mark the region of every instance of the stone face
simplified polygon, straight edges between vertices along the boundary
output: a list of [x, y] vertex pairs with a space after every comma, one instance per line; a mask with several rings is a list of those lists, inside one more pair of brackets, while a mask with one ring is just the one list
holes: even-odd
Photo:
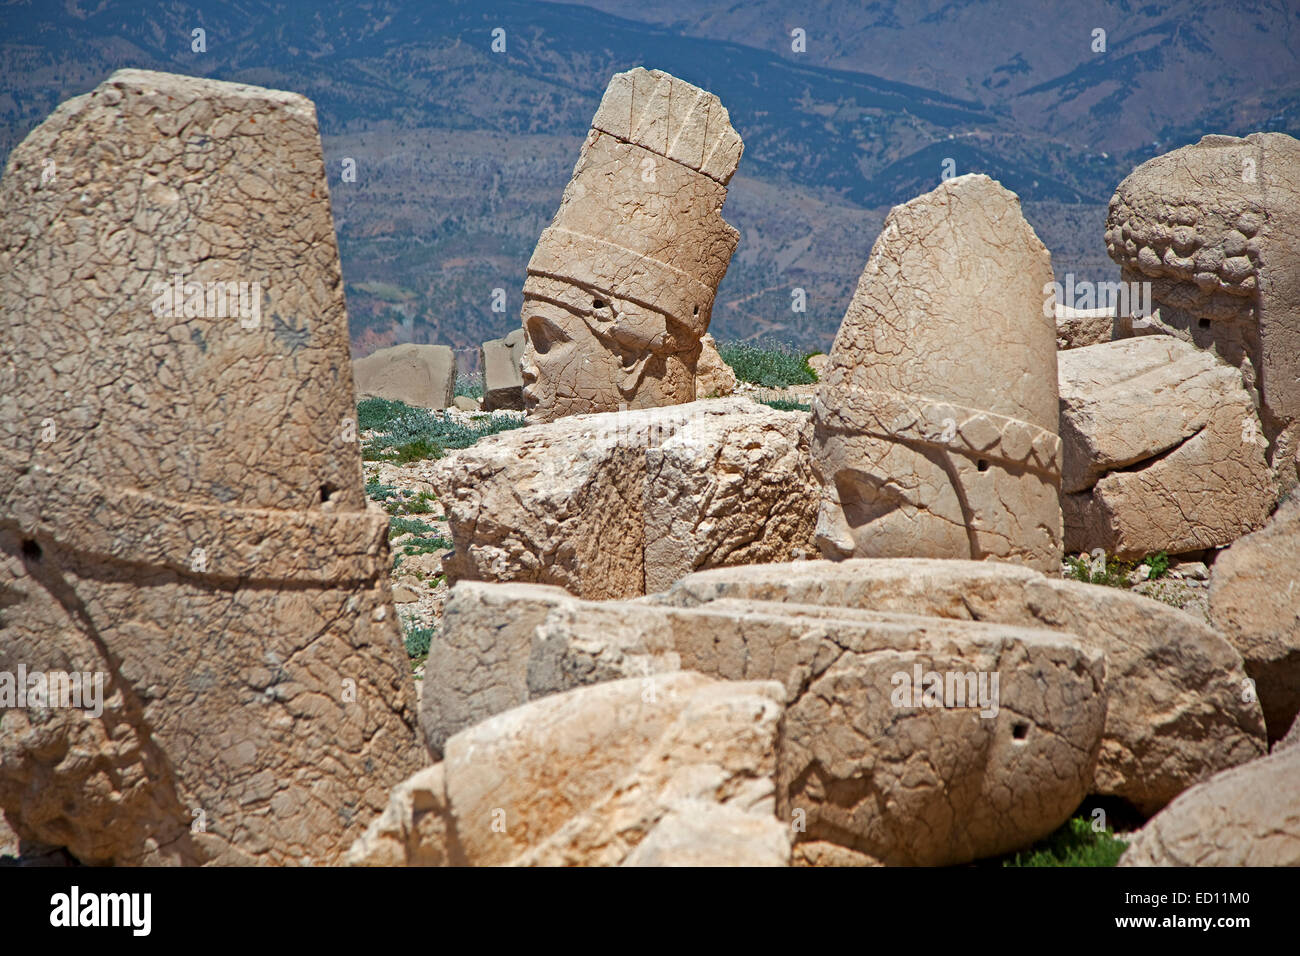
[[690, 807], [696, 801], [726, 805], [771, 825], [769, 833], [786, 830], [774, 817], [773, 784], [777, 727], [782, 713], [780, 686], [772, 682], [718, 682], [693, 673], [656, 676], [652, 686], [640, 679], [610, 682], [555, 695], [500, 714], [449, 739], [444, 766], [457, 839], [470, 865], [619, 865], [674, 807]]
[[1043, 290], [1053, 282], [1050, 256], [1020, 212], [1018, 198], [986, 176], [970, 175], [951, 179], [933, 191], [892, 210], [875, 245], [839, 331], [814, 406], [814, 458], [824, 487], [816, 540], [826, 558], [915, 556], [1006, 560], [1045, 570], [1060, 567], [1061, 539], [1055, 323], [1043, 314]]
[[597, 599], [636, 596], [699, 567], [791, 558], [809, 548], [814, 501], [812, 472], [807, 462], [806, 415], [777, 411], [740, 397], [662, 408], [574, 417], [494, 435], [437, 463], [430, 478], [447, 511], [455, 553], [444, 565], [451, 580], [519, 581], [563, 586], [576, 595]]
[[1268, 756], [1223, 772], [1181, 795], [1137, 833], [1121, 858], [1119, 866], [1300, 866], [1300, 747], [1288, 747]]
[[343, 290], [314, 107], [300, 95], [227, 83], [124, 69], [88, 94], [63, 104], [12, 153], [0, 189], [0, 608], [0, 672], [81, 672], [102, 677], [102, 715], [61, 707], [6, 707], [0, 741], [0, 804], [22, 839], [65, 847], [82, 862], [103, 864], [336, 863], [397, 783], [428, 759], [415, 728], [413, 687], [388, 591], [386, 515], [366, 510], [358, 445], [338, 438], [355, 415]]
[[1244, 693], [1247, 678], [1239, 653], [1220, 635], [1203, 622], [1159, 602], [1115, 589], [1049, 578], [1026, 569], [970, 562], [898, 559], [887, 561], [805, 562], [740, 569], [717, 569], [688, 576], [656, 600], [685, 607], [707, 606], [707, 602], [781, 601], [827, 608], [866, 609], [1062, 630], [1076, 635], [1089, 648], [1106, 652], [1109, 696], [1103, 740], [1091, 792], [1122, 797], [1147, 814], [1153, 813], [1183, 790], [1217, 772], [1265, 753], [1264, 727], [1259, 704]]
[[481, 364], [484, 376], [483, 410], [490, 411], [500, 409], [523, 410], [523, 383], [521, 365], [526, 339], [523, 329], [515, 329], [505, 337], [483, 343], [481, 350]]
[[[642, 602], [583, 602], [550, 588], [461, 584], [447, 605], [447, 622], [430, 652], [428, 673], [442, 675], [424, 691], [422, 716], [428, 736], [436, 742], [500, 709], [600, 681], [639, 677], [642, 686], [653, 686], [679, 668], [734, 680], [780, 680], [786, 703], [777, 769], [777, 805], [781, 821], [803, 825], [798, 840], [831, 841], [882, 862], [921, 864], [961, 862], [1030, 843], [1065, 820], [1088, 791], [1106, 710], [1102, 656], [1064, 633], [974, 622], [780, 604], [720, 601], [689, 609]], [[971, 705], [939, 710], [894, 700], [895, 676], [917, 670], [975, 676], [978, 687], [962, 683]]]
[[729, 396], [735, 391], [737, 383], [736, 375], [729, 365], [723, 360], [711, 335], [706, 333], [701, 338], [701, 351], [696, 367], [696, 381], [695, 394], [697, 399]]
[[410, 405], [432, 409], [443, 409], [453, 405], [456, 373], [454, 350], [447, 346], [437, 345], [405, 344], [382, 349], [352, 363], [357, 395], [361, 397], [375, 397], [404, 402]]
[[1215, 353], [1240, 368], [1259, 405], [1271, 462], [1284, 487], [1296, 482], [1296, 454], [1300, 446], [1300, 141], [1281, 133], [1255, 133], [1242, 139], [1215, 135], [1144, 162], [1120, 184], [1110, 203], [1106, 234], [1107, 250], [1121, 268], [1125, 282], [1148, 281], [1162, 330]]
[[1222, 546], [1263, 525], [1276, 493], [1265, 455], [1267, 440], [1238, 370], [1191, 345], [1165, 335], [1132, 339], [1073, 350], [1060, 355], [1060, 432], [1063, 443], [1062, 505], [1065, 517], [1067, 551], [1076, 552], [1101, 548], [1121, 558], [1139, 558], [1162, 550], [1174, 554]]
[[1213, 623], [1243, 656], [1247, 673], [1254, 681], [1271, 740], [1285, 733], [1300, 711], [1300, 580], [1300, 500], [1293, 498], [1284, 503], [1264, 529], [1241, 538], [1217, 558], [1210, 583], [1210, 612]]
[[552, 224], [543, 233], [528, 265], [522, 317], [528, 340], [523, 357], [524, 400], [530, 420], [551, 421], [566, 415], [663, 406], [693, 401], [702, 334], [707, 331], [714, 297], [740, 235], [721, 218], [721, 209], [743, 146], [718, 98], [665, 73], [638, 68], [612, 77]]

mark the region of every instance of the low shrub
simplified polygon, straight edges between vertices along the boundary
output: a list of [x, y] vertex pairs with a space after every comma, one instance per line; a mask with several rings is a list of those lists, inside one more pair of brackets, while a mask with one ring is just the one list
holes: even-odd
[[786, 344], [769, 340], [759, 342], [729, 342], [719, 343], [718, 348], [721, 357], [734, 371], [738, 380], [766, 387], [788, 387], [792, 385], [813, 384], [819, 379], [808, 364], [807, 355]]

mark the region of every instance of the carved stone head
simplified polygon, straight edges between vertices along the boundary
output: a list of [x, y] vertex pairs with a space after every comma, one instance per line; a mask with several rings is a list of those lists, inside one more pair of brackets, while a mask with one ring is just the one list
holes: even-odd
[[695, 399], [695, 367], [717, 289], [740, 236], [720, 215], [728, 183], [744, 147], [717, 97], [662, 72], [637, 69], [612, 77], [552, 225], [544, 231], [527, 268], [522, 319], [528, 339], [523, 358], [524, 397], [529, 419], [547, 421], [572, 414], [675, 404]]

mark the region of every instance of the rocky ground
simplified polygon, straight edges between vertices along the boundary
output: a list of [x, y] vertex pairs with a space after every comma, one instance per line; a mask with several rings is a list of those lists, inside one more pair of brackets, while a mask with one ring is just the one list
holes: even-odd
[[[364, 473], [370, 495], [395, 517], [417, 522], [425, 527], [406, 531], [400, 522], [389, 537], [394, 561], [391, 577], [394, 601], [408, 645], [418, 692], [423, 683], [425, 658], [418, 650], [420, 637], [439, 628], [450, 587], [442, 568], [442, 559], [453, 551], [447, 516], [430, 483], [433, 458], [402, 464], [384, 461], [364, 461]], [[1083, 555], [1062, 562], [1061, 577], [1078, 580], [1081, 562], [1086, 562], [1095, 582], [1128, 589], [1183, 610], [1204, 621], [1209, 621], [1209, 569], [1203, 558], [1213, 558], [1211, 553], [1170, 562], [1168, 568], [1154, 572], [1147, 562], [1138, 562], [1109, 575], [1097, 565], [1096, 558]], [[735, 392], [758, 400], [810, 405], [817, 388], [817, 384], [768, 389], [741, 381]], [[489, 417], [522, 420], [523, 412], [497, 410], [489, 413], [452, 407], [445, 413], [456, 422], [468, 425], [480, 424]]]

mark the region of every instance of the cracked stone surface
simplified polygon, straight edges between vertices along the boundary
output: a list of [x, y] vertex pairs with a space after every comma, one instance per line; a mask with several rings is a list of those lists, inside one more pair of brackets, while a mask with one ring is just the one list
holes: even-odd
[[718, 351], [715, 340], [706, 332], [701, 338], [701, 351], [696, 367], [695, 390], [696, 397], [700, 399], [729, 396], [736, 391], [738, 381], [734, 371], [725, 362]]
[[[357, 443], [339, 438], [355, 413], [342, 285], [314, 106], [294, 93], [126, 69], [60, 107], [12, 153], [0, 187], [0, 563], [0, 670], [103, 672], [105, 709], [98, 718], [67, 708], [6, 709], [0, 737], [0, 805], [20, 838], [66, 848], [82, 862], [103, 864], [334, 863], [387, 801], [389, 789], [428, 760], [417, 731], [412, 686], [387, 586], [386, 515], [366, 511]], [[175, 316], [156, 304], [176, 272], [195, 283], [261, 283], [261, 315], [218, 315], [211, 295], [186, 292]], [[47, 159], [57, 173], [43, 182]]]
[[1268, 756], [1221, 773], [1181, 795], [1135, 834], [1120, 861], [1119, 866], [1300, 866], [1300, 747], [1288, 747]]
[[1254, 681], [1271, 741], [1283, 735], [1300, 712], [1300, 499], [1292, 498], [1283, 504], [1263, 529], [1240, 539], [1217, 558], [1210, 584], [1210, 613], [1213, 623], [1243, 656], [1247, 673]]
[[1057, 302], [1054, 308], [1058, 349], [1063, 351], [1111, 341], [1114, 336], [1114, 326], [1116, 317], [1114, 308], [1080, 309]]
[[447, 742], [445, 760], [397, 789], [389, 809], [353, 848], [351, 862], [381, 864], [398, 861], [411, 864], [644, 866], [649, 865], [789, 865], [791, 830], [775, 816], [774, 791], [777, 733], [783, 711], [781, 686], [773, 681], [717, 681], [692, 673], [679, 672], [603, 683], [555, 694], [499, 714], [457, 734]]
[[523, 357], [524, 400], [530, 421], [552, 421], [566, 415], [672, 405], [695, 400], [697, 366], [716, 291], [740, 237], [720, 216], [729, 183], [744, 147], [718, 97], [665, 73], [639, 68], [612, 76], [552, 224], [542, 234], [527, 269], [521, 319], [528, 338]]
[[[779, 680], [786, 704], [777, 769], [777, 817], [798, 827], [795, 839], [835, 845], [886, 863], [935, 865], [967, 861], [1029, 844], [1061, 824], [1089, 791], [1106, 711], [1103, 656], [1063, 632], [975, 622], [770, 603], [719, 601], [688, 609], [650, 602], [583, 602], [554, 587], [465, 583], [454, 588], [442, 633], [431, 650], [421, 719], [433, 746], [498, 711], [586, 684], [637, 677], [651, 684], [680, 669], [733, 680]], [[893, 706], [891, 677], [920, 665], [924, 671], [1000, 674], [999, 710], [983, 718], [977, 710]]]
[[1176, 554], [1225, 545], [1263, 525], [1277, 493], [1266, 457], [1267, 439], [1239, 371], [1190, 344], [1163, 336], [1131, 339], [1060, 353], [1060, 433], [1063, 444], [1062, 508], [1065, 520], [1065, 549], [1075, 553], [1100, 548], [1124, 560], [1164, 551]]
[[1110, 202], [1106, 233], [1107, 252], [1121, 267], [1123, 281], [1150, 281], [1157, 329], [1215, 353], [1241, 370], [1259, 405], [1272, 465], [1285, 488], [1296, 483], [1296, 455], [1300, 448], [1300, 141], [1282, 133], [1268, 132], [1240, 138], [1215, 135], [1144, 162], [1120, 184]]
[[559, 585], [584, 598], [617, 598], [644, 594], [647, 587], [665, 587], [681, 575], [703, 567], [789, 559], [810, 550], [816, 487], [808, 457], [807, 415], [781, 411], [735, 396], [657, 409], [576, 416], [494, 435], [437, 463], [429, 476], [447, 512], [455, 553], [443, 563], [450, 580], [523, 581]]
[[1258, 702], [1246, 692], [1247, 676], [1240, 653], [1207, 623], [1152, 599], [1116, 589], [1046, 577], [1028, 569], [968, 561], [897, 559], [791, 563], [741, 569], [715, 569], [685, 577], [666, 594], [645, 600], [685, 607], [704, 607], [713, 602], [767, 601], [819, 606], [829, 615], [842, 608], [904, 613], [1061, 630], [1074, 635], [1089, 649], [1105, 652], [1109, 702], [1101, 748], [1090, 792], [1121, 797], [1149, 816], [1184, 790], [1221, 770], [1246, 762], [1266, 752], [1263, 716]]
[[823, 487], [816, 539], [824, 557], [918, 557], [991, 559], [1015, 562], [1046, 571], [1059, 567], [1062, 550], [1055, 321], [1044, 315], [1043, 289], [1053, 281], [1050, 255], [1021, 214], [1018, 196], [982, 174], [952, 178], [934, 190], [892, 210], [873, 249], [831, 350], [830, 367], [814, 402], [814, 459]]
[[376, 397], [431, 409], [443, 409], [452, 405], [456, 378], [456, 362], [453, 350], [446, 345], [404, 344], [378, 350], [352, 362], [356, 393], [359, 398]]

